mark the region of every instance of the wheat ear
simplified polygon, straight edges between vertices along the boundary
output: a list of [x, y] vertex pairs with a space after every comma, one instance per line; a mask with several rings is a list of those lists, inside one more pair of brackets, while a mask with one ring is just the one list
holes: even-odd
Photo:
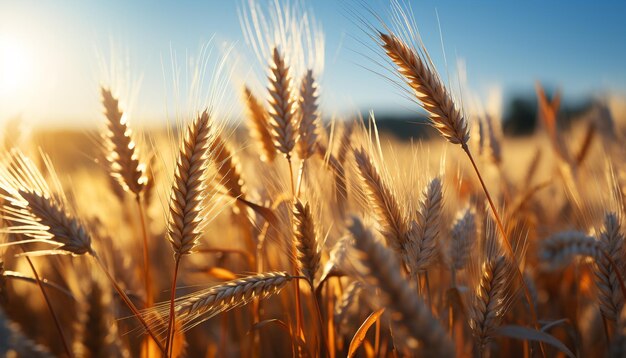
[[604, 255], [597, 258], [594, 266], [595, 282], [598, 289], [598, 298], [602, 315], [606, 318], [615, 322], [618, 318], [624, 304], [624, 297], [620, 287], [619, 281], [623, 274], [624, 246], [624, 236], [621, 232], [621, 225], [617, 216], [614, 212], [605, 214], [604, 226], [599, 236], [599, 245], [602, 251], [611, 258], [620, 271], [621, 276], [616, 273], [616, 269]]
[[497, 166], [501, 165], [502, 161], [502, 150], [501, 139], [497, 130], [495, 127], [494, 119], [489, 115], [486, 115], [485, 119], [488, 138], [489, 152], [489, 156], [493, 163]]
[[400, 266], [394, 254], [375, 239], [371, 232], [365, 228], [358, 218], [354, 218], [349, 229], [354, 238], [360, 264], [360, 275], [366, 283], [366, 287], [369, 293], [374, 297], [378, 291], [379, 305], [387, 309], [389, 318], [394, 326], [394, 341], [399, 342], [405, 342], [408, 347], [412, 349], [422, 348], [424, 356], [454, 357], [454, 345], [450, 340], [440, 323], [433, 316], [426, 304], [416, 295], [414, 290], [403, 277]]
[[244, 93], [250, 121], [249, 127], [251, 132], [251, 136], [256, 139], [259, 143], [262, 151], [261, 160], [269, 162], [273, 161], [276, 155], [276, 152], [269, 129], [269, 116], [266, 109], [263, 105], [247, 86], [244, 89]]
[[150, 251], [148, 246], [149, 236], [141, 194], [146, 189], [147, 179], [145, 172], [145, 165], [140, 162], [137, 148], [132, 136], [132, 132], [128, 124], [128, 117], [120, 110], [118, 100], [114, 97], [109, 89], [101, 88], [102, 102], [104, 107], [108, 130], [104, 135], [105, 147], [107, 151], [106, 156], [110, 165], [111, 174], [124, 190], [134, 194], [139, 216], [142, 233], [144, 273], [147, 306], [151, 306], [153, 302], [152, 281], [150, 263]]
[[344, 272], [342, 268], [347, 255], [351, 240], [350, 236], [346, 236], [336, 242], [333, 246], [329, 254], [329, 258], [326, 262], [323, 268], [322, 273], [320, 277], [320, 285], [329, 278], [333, 276], [343, 276]]
[[187, 255], [192, 251], [201, 235], [201, 229], [204, 218], [204, 210], [203, 201], [206, 195], [207, 152], [209, 148], [210, 134], [209, 114], [205, 110], [187, 127], [179, 152], [169, 206], [168, 239], [172, 245], [176, 256]]
[[473, 300], [469, 315], [470, 321], [470, 325], [477, 340], [476, 344], [481, 353], [485, 350], [487, 344], [493, 337], [496, 330], [499, 326], [502, 318], [509, 307], [509, 300], [511, 296], [511, 281], [514, 276], [513, 267], [507, 256], [504, 255], [497, 240], [497, 232], [492, 229], [487, 232], [485, 255], [480, 267], [480, 278], [472, 296]]
[[394, 34], [378, 33], [382, 46], [391, 60], [397, 67], [397, 69], [414, 92], [422, 108], [429, 113], [430, 122], [450, 143], [466, 145], [469, 138], [469, 131], [467, 121], [456, 106], [450, 95], [438, 76], [429, 63], [423, 61], [410, 46]]
[[436, 257], [437, 242], [442, 211], [443, 196], [441, 179], [437, 177], [429, 182], [423, 193], [423, 198], [420, 202], [420, 207], [417, 213], [418, 218], [417, 222], [412, 231], [407, 251], [410, 271], [415, 274], [426, 269], [432, 264]]
[[343, 165], [346, 161], [351, 148], [352, 138], [352, 134], [355, 126], [349, 123], [344, 123], [342, 135], [340, 140], [336, 158]]
[[[184, 330], [188, 330], [196, 325], [213, 317], [218, 314], [247, 304], [257, 297], [263, 299], [277, 293], [290, 281], [295, 278], [285, 272], [268, 272], [245, 277], [232, 281], [227, 282], [192, 294], [177, 300], [175, 312], [178, 320], [182, 325]], [[169, 308], [169, 303], [156, 306], [159, 310], [165, 310]], [[154, 316], [148, 315], [149, 318]]]
[[310, 207], [308, 203], [303, 203], [298, 199], [294, 205], [293, 213], [294, 223], [294, 235], [296, 243], [296, 247], [298, 254], [298, 264], [301, 274], [312, 284], [319, 268], [320, 264], [321, 253], [318, 246], [314, 222]]
[[237, 158], [231, 151], [221, 134], [215, 134], [210, 142], [210, 150], [209, 154], [210, 158], [214, 163], [220, 178], [220, 185], [224, 187], [229, 195], [234, 198], [238, 198], [245, 199], [245, 186], [242, 178], [240, 165]]
[[568, 265], [575, 256], [590, 257], [597, 259], [601, 258], [601, 252], [599, 243], [592, 237], [580, 231], [564, 231], [555, 234], [543, 240], [540, 247], [539, 254], [540, 260], [548, 267], [554, 269]]
[[91, 238], [88, 232], [78, 219], [68, 210], [68, 206], [62, 194], [58, 195], [52, 194], [42, 175], [33, 163], [19, 151], [12, 151], [0, 169], [0, 197], [2, 201], [2, 218], [10, 224], [6, 229], [7, 233], [23, 234], [33, 239], [58, 245], [56, 249], [62, 252], [78, 255], [94, 252], [91, 246]]
[[[521, 282], [535, 328], [539, 329], [537, 315], [531, 301], [530, 293], [523, 280], [523, 276], [512, 246], [509, 240], [502, 220], [470, 150], [468, 145], [469, 135], [468, 122], [456, 106], [452, 97], [443, 84], [422, 44], [421, 52], [410, 46], [394, 34], [387, 35], [379, 32], [380, 44], [397, 67], [400, 74], [414, 91], [415, 95], [423, 109], [429, 112], [431, 124], [452, 144], [459, 144], [469, 160], [479, 180], [492, 212], [506, 248], [506, 253], [512, 261], [516, 268], [515, 273]], [[393, 6], [395, 11], [404, 19], [408, 19], [401, 5], [396, 2]], [[408, 28], [406, 33], [413, 34], [413, 30], [408, 22], [404, 22]], [[545, 353], [542, 341], [540, 344], [541, 352]], [[422, 57], [426, 58], [426, 63]]]
[[205, 222], [205, 208], [203, 202], [206, 198], [206, 183], [207, 164], [211, 130], [209, 113], [205, 110], [186, 129], [178, 158], [170, 200], [168, 228], [168, 238], [174, 250], [175, 258], [174, 276], [172, 282], [170, 304], [170, 311], [166, 344], [166, 352], [170, 349], [173, 335], [174, 319], [174, 302], [176, 294], [176, 284], [181, 256], [190, 254], [200, 238], [202, 227]]
[[114, 305], [112, 304], [110, 292], [106, 291], [97, 280], [90, 281], [90, 289], [81, 305], [78, 318], [78, 323], [77, 336], [74, 343], [74, 350], [79, 357], [93, 357], [98, 356], [121, 357], [128, 356], [128, 352], [125, 352], [120, 340], [116, 322], [113, 313]]
[[358, 299], [363, 287], [362, 283], [359, 281], [353, 281], [346, 288], [343, 293], [341, 297], [336, 303], [334, 309], [334, 317], [333, 315], [334, 322], [337, 327], [342, 327], [347, 319], [347, 315], [350, 308]]
[[108, 150], [107, 157], [111, 167], [111, 175], [115, 177], [124, 189], [131, 192], [137, 196], [142, 192], [147, 182], [147, 178], [144, 172], [144, 165], [140, 163], [136, 145], [132, 138], [132, 130], [129, 128], [127, 116], [119, 109], [118, 99], [114, 97], [109, 89], [101, 88], [102, 102], [107, 120], [107, 124], [108, 132], [104, 135], [106, 149]]
[[296, 134], [295, 127], [295, 103], [292, 93], [290, 72], [284, 57], [277, 47], [273, 49], [272, 64], [270, 68], [271, 73], [269, 77], [270, 84], [268, 90], [270, 95], [269, 102], [270, 130], [276, 151], [283, 153], [288, 160], [291, 158], [291, 153], [295, 145]]
[[299, 157], [303, 160], [308, 158], [314, 154], [318, 135], [318, 122], [319, 120], [317, 84], [313, 76], [313, 70], [308, 70], [302, 81], [300, 89], [299, 107], [300, 119], [298, 130], [298, 145], [297, 149]]
[[345, 167], [330, 151], [326, 146], [318, 142], [316, 146], [316, 151], [320, 157], [324, 159], [325, 166], [331, 170], [334, 176], [335, 186], [335, 191], [334, 191], [339, 213], [343, 216], [346, 210], [348, 197], [346, 173]]
[[475, 215], [471, 209], [467, 208], [453, 225], [450, 235], [450, 242], [449, 255], [451, 262], [452, 270], [457, 271], [463, 269], [467, 263], [471, 253], [472, 249], [476, 242], [477, 234], [476, 228]]
[[382, 178], [368, 155], [363, 148], [353, 150], [359, 176], [363, 187], [368, 198], [368, 202], [372, 204], [377, 218], [381, 226], [381, 232], [385, 239], [388, 246], [402, 258], [405, 260], [405, 248], [407, 241], [406, 235], [408, 231], [409, 226], [404, 216], [401, 211], [398, 201], [393, 192]]

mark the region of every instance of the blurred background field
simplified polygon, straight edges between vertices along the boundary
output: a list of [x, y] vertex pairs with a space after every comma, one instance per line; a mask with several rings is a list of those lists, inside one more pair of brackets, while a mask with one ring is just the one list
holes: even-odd
[[[388, 1], [309, 1], [95, 2], [7, 0], [0, 2], [0, 138], [4, 146], [0, 169], [0, 300], [0, 353], [45, 356], [160, 356], [172, 337], [173, 356], [346, 356], [399, 356], [436, 351], [458, 356], [620, 356], [626, 334], [623, 281], [601, 253], [607, 252], [620, 272], [626, 273], [626, 245], [621, 226], [626, 208], [626, 170], [623, 143], [626, 133], [626, 29], [626, 5], [602, 1], [592, 4], [411, 1], [409, 7], [440, 76], [446, 102], [459, 110], [458, 122], [468, 125], [468, 143], [431, 126], [444, 118], [427, 111], [380, 45], [381, 38], [368, 25], [385, 32], [402, 31], [384, 21], [393, 14]], [[303, 283], [252, 294], [202, 307], [197, 328], [180, 307], [207, 293], [201, 289], [230, 287], [273, 271], [284, 271], [284, 279]], [[500, 277], [489, 270], [501, 259], [520, 273], [504, 272], [505, 294], [490, 301], [495, 328], [481, 332], [476, 315], [486, 294], [484, 281]], [[421, 238], [419, 250], [408, 244], [399, 250], [427, 252], [425, 268], [411, 268], [410, 259], [387, 260], [378, 267], [362, 268], [378, 253], [395, 257], [389, 232], [393, 219], [400, 221], [397, 240]], [[254, 9], [271, 14], [293, 11], [297, 19], [285, 19], [306, 46], [269, 36], [280, 21], [271, 21], [257, 39], [250, 31]], [[285, 99], [280, 96], [280, 50], [294, 78]], [[87, 248], [48, 247], [85, 232], [93, 237]], [[403, 318], [419, 311], [430, 327], [403, 332]], [[52, 206], [61, 219], [46, 222], [29, 194]], [[210, 134], [198, 134], [204, 108], [210, 112]], [[369, 256], [357, 245], [372, 236], [378, 251]], [[304, 90], [307, 69], [315, 76], [314, 95]], [[257, 125], [250, 99], [259, 99], [262, 125]], [[313, 108], [311, 129], [302, 124], [307, 104]], [[527, 330], [517, 336], [500, 332], [500, 325]], [[193, 238], [191, 244], [176, 236], [177, 223]], [[176, 297], [177, 312], [170, 328], [168, 304]], [[40, 296], [39, 282], [46, 283], [52, 305]], [[176, 221], [181, 200], [190, 219]], [[290, 102], [294, 109], [281, 112], [279, 101]], [[494, 221], [501, 216], [505, 225], [496, 233]], [[28, 235], [35, 243], [14, 244]], [[574, 235], [572, 240], [557, 241], [563, 233]], [[468, 238], [466, 247], [454, 241], [460, 237]], [[515, 250], [503, 250], [510, 237]], [[463, 265], [453, 261], [464, 250]], [[431, 247], [420, 247], [430, 234]], [[446, 344], [429, 346], [438, 337]], [[359, 219], [366, 223], [359, 237]], [[31, 277], [38, 271], [47, 281]]]

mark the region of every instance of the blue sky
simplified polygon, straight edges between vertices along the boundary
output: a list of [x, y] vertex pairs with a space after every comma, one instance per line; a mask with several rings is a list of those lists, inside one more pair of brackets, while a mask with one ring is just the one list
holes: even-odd
[[[19, 48], [23, 53], [20, 70], [27, 73], [14, 78], [22, 85], [0, 91], [0, 121], [20, 113], [25, 120], [35, 123], [88, 124], [99, 120], [98, 88], [99, 74], [98, 53], [107, 53], [112, 42], [127, 55], [131, 76], [143, 78], [134, 105], [142, 121], [165, 119], [171, 79], [162, 70], [169, 67], [171, 48], [181, 56], [198, 52], [199, 47], [215, 35], [214, 44], [229, 42], [240, 48], [245, 46], [238, 16], [242, 1], [69, 1], [1, 0], [0, 5], [0, 59], [3, 38], [13, 44], [8, 49]], [[437, 16], [438, 12], [448, 63], [448, 70], [455, 72], [457, 57], [466, 62], [469, 84], [480, 93], [497, 84], [507, 93], [531, 90], [535, 81], [540, 80], [563, 89], [566, 97], [574, 98], [607, 90], [626, 93], [626, 5], [620, 2], [472, 1], [409, 1], [426, 45], [441, 72], [445, 73]], [[368, 70], [380, 71], [379, 67], [368, 60], [376, 55], [355, 39], [368, 41], [366, 35], [355, 26], [344, 5], [359, 7], [359, 1], [316, 0], [304, 2], [322, 25], [326, 39], [326, 63], [322, 86], [323, 107], [327, 114], [373, 109], [377, 112], [416, 109], [415, 105], [404, 100], [399, 92], [383, 78]], [[367, 2], [374, 11], [383, 14], [388, 10], [388, 1]]]

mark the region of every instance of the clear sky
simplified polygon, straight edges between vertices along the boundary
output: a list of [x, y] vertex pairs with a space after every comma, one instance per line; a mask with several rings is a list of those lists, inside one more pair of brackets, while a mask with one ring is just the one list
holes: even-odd
[[[119, 57], [123, 54], [132, 77], [142, 79], [133, 107], [141, 121], [162, 121], [166, 116], [166, 103], [171, 94], [172, 81], [166, 70], [170, 68], [172, 50], [182, 57], [198, 53], [200, 46], [214, 36], [215, 47], [224, 42], [234, 43], [237, 53], [245, 46], [238, 16], [242, 1], [158, 1], [0, 0], [0, 121], [20, 114], [25, 121], [40, 124], [87, 125], [98, 122], [100, 110], [98, 87], [102, 74], [99, 59], [109, 53], [113, 43]], [[566, 96], [574, 97], [606, 90], [626, 93], [626, 6], [625, 2], [579, 1], [434, 1], [410, 0], [423, 38], [441, 72], [445, 72], [437, 16], [438, 12], [449, 71], [456, 71], [456, 59], [462, 58], [466, 64], [469, 83], [478, 93], [498, 84], [508, 93], [531, 89], [537, 79], [563, 88]], [[377, 111], [414, 109], [389, 82], [370, 71], [381, 69], [367, 59], [375, 56], [359, 40], [369, 41], [344, 8], [346, 4], [358, 8], [361, 0], [310, 0], [305, 2], [322, 25], [326, 39], [326, 63], [322, 86], [322, 103], [326, 114], [373, 109]], [[375, 12], [384, 13], [388, 8], [388, 1], [367, 2]]]

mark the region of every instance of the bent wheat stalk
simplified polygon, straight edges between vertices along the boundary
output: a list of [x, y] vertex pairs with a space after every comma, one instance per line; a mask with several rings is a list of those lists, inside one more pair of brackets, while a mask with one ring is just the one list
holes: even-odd
[[[445, 87], [430, 60], [425, 61], [423, 57], [428, 58], [423, 47], [421, 52], [409, 45], [402, 39], [394, 34], [386, 34], [378, 31], [380, 43], [390, 59], [397, 67], [397, 71], [403, 76], [406, 82], [413, 91], [419, 105], [428, 112], [431, 125], [437, 129], [443, 137], [451, 143], [460, 145], [470, 161], [477, 176], [495, 219], [498, 228], [504, 240], [507, 255], [511, 258], [516, 268], [516, 273], [522, 285], [535, 328], [539, 329], [537, 316], [532, 303], [532, 299], [528, 288], [524, 282], [522, 273], [506, 231], [504, 225], [468, 146], [469, 134], [468, 122], [456, 106], [452, 97]], [[397, 8], [402, 14], [405, 9]], [[544, 352], [543, 345], [541, 344], [542, 353]], [[413, 33], [413, 29], [410, 29], [409, 33]]]
[[[278, 293], [288, 282], [297, 277], [279, 271], [258, 274], [231, 281], [176, 299], [175, 312], [177, 318], [184, 332], [207, 320], [219, 314], [250, 303], [255, 298], [263, 299]], [[147, 311], [142, 314], [153, 324], [158, 323], [160, 314], [169, 311], [169, 301], [155, 306]]]
[[[57, 245], [55, 250], [40, 251], [35, 253], [50, 254], [64, 253], [74, 255], [88, 254], [94, 257], [133, 313], [141, 322], [163, 352], [163, 348], [156, 337], [139, 314], [137, 310], [100, 261], [96, 252], [91, 246], [91, 236], [78, 218], [71, 212], [62, 192], [53, 194], [43, 176], [32, 161], [18, 151], [12, 151], [9, 156], [3, 159], [3, 164], [0, 168], [0, 197], [3, 203], [2, 212], [2, 219], [10, 224], [6, 229], [8, 233], [24, 235], [32, 238], [32, 241], [47, 243]], [[40, 278], [28, 256], [30, 254], [23, 249], [27, 260], [39, 285], [43, 289]], [[68, 355], [72, 356], [68, 346]], [[42, 291], [47, 301], [46, 293]]]
[[407, 346], [412, 349], [421, 348], [425, 356], [454, 357], [454, 344], [450, 340], [442, 326], [432, 314], [427, 306], [417, 295], [402, 275], [400, 266], [394, 254], [375, 239], [371, 232], [365, 228], [358, 218], [353, 218], [349, 229], [355, 240], [355, 247], [358, 252], [360, 275], [373, 298], [379, 292], [378, 296], [379, 300], [378, 305], [386, 308], [392, 312], [388, 317], [392, 322], [394, 329], [394, 340], [399, 343], [404, 341]]

